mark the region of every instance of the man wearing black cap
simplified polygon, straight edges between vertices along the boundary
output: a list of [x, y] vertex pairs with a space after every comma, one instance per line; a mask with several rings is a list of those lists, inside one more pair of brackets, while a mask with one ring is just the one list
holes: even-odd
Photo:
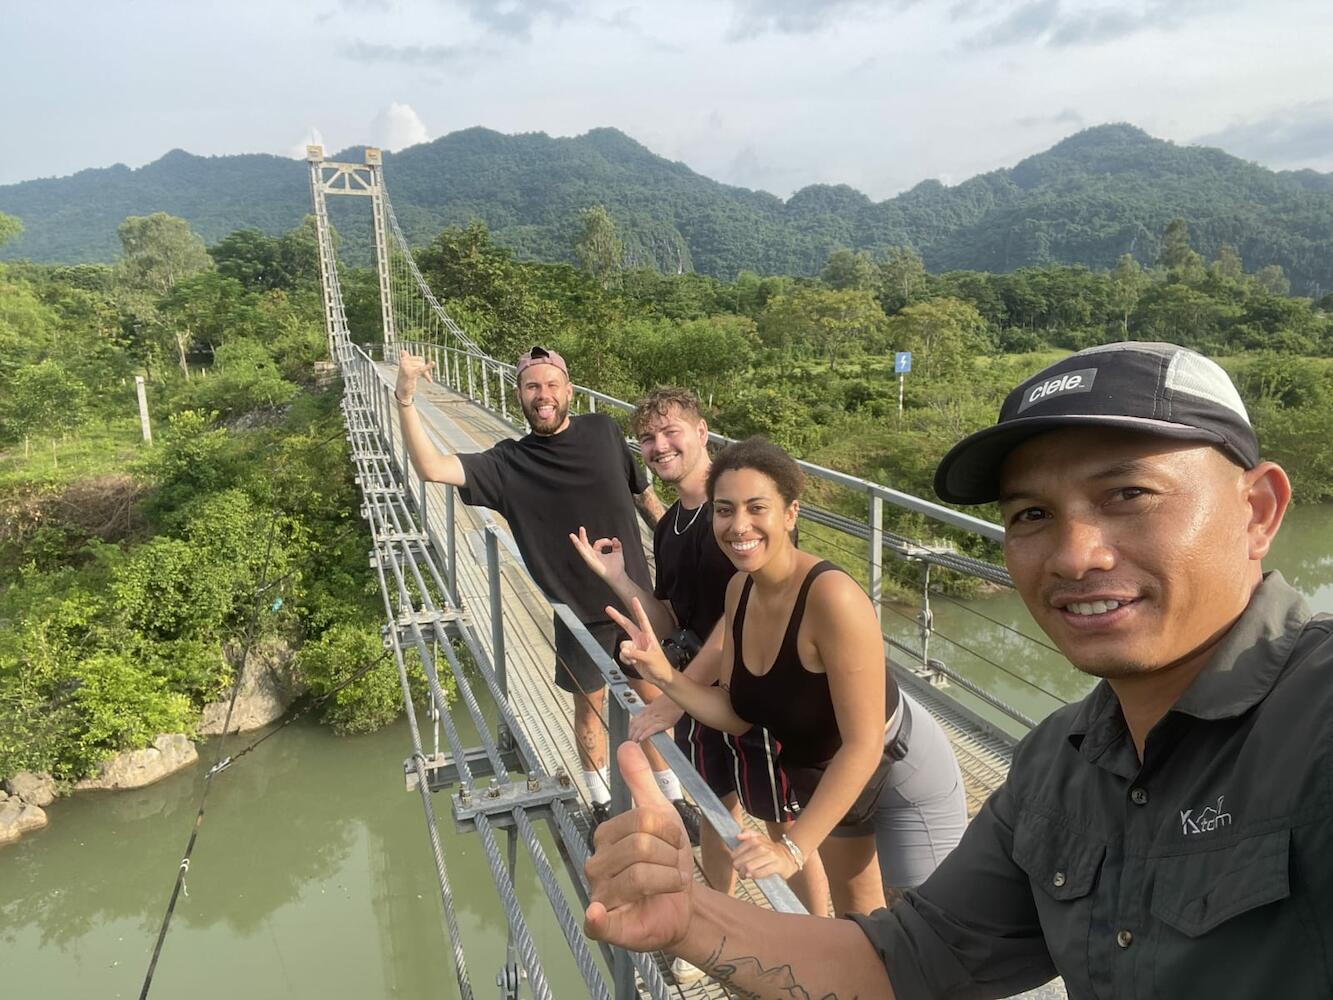
[[[530, 573], [550, 600], [566, 603], [613, 660], [620, 638], [620, 629], [605, 616], [605, 606], [619, 603], [612, 589], [592, 572], [566, 540], [583, 525], [597, 537], [637, 538], [636, 504], [655, 525], [664, 510], [616, 424], [606, 414], [569, 415], [573, 389], [564, 358], [538, 345], [518, 359], [515, 372], [517, 397], [531, 432], [518, 440], [502, 440], [483, 453], [442, 454], [428, 438], [413, 403], [419, 377], [429, 378], [433, 365], [407, 352], [401, 353], [395, 390], [403, 433], [413, 465], [424, 480], [455, 485], [463, 502], [495, 509], [505, 517]], [[574, 732], [596, 823], [608, 817], [610, 800], [604, 730], [600, 718], [606, 688], [599, 668], [557, 616], [554, 621], [556, 686], [574, 695]], [[654, 749], [647, 747], [663, 790], [697, 831], [698, 814], [682, 800], [678, 780]], [[624, 546], [626, 572], [644, 588], [652, 586], [642, 545]]]
[[1005, 524], [1005, 562], [1031, 614], [1076, 667], [1103, 680], [1084, 700], [1053, 713], [1018, 746], [1008, 780], [986, 803], [955, 850], [920, 888], [894, 907], [848, 923], [763, 913], [684, 882], [680, 835], [643, 780], [641, 760], [630, 745], [618, 752], [641, 807], [603, 826], [589, 870], [594, 892], [586, 923], [590, 936], [638, 948], [667, 948], [756, 996], [1005, 997], [1060, 975], [1075, 998], [1333, 996], [1333, 616], [1313, 615], [1280, 575], [1259, 568], [1291, 498], [1287, 476], [1260, 455], [1244, 406], [1222, 368], [1196, 353], [1169, 344], [1123, 343], [1081, 351], [1036, 374], [1008, 396], [996, 424], [963, 440], [946, 455], [936, 475], [937, 493], [954, 503], [999, 502]]

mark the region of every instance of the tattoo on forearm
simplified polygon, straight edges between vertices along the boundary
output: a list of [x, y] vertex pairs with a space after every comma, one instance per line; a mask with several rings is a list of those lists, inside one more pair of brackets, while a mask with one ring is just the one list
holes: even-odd
[[[722, 954], [727, 942], [724, 936], [715, 950], [704, 962], [704, 968], [716, 979], [723, 983], [734, 996], [746, 1000], [811, 1000], [812, 994], [796, 981], [791, 965], [786, 964], [767, 969], [754, 956], [741, 956], [723, 959]], [[819, 996], [819, 1000], [840, 1000], [838, 994], [830, 992]], [[741, 977], [751, 985], [741, 986], [736, 983], [736, 977]], [[854, 995], [848, 1000], [857, 1000]]]

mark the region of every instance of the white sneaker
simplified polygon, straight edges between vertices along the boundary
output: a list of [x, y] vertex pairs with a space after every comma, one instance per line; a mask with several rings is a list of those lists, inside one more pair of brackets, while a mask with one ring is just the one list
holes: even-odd
[[705, 971], [697, 967], [680, 957], [675, 957], [671, 964], [671, 973], [676, 983], [680, 985], [688, 985], [696, 982], [706, 977]]

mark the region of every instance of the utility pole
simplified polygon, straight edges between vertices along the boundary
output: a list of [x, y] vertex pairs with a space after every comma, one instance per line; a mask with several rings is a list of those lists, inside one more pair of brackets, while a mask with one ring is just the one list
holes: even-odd
[[152, 445], [152, 434], [146, 395], [145, 378], [141, 375], [135, 375], [135, 382], [142, 436], [145, 443]]

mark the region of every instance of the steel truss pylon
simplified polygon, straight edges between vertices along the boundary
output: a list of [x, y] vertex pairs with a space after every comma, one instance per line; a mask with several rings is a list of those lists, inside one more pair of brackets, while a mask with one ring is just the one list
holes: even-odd
[[385, 357], [391, 356], [390, 348], [398, 342], [391, 296], [388, 218], [383, 180], [381, 150], [371, 147], [365, 148], [365, 164], [354, 164], [325, 161], [323, 146], [309, 145], [307, 151], [316, 216], [325, 302], [326, 326], [332, 345], [336, 322], [330, 297], [333, 283], [328, 280], [327, 267], [336, 266], [330, 251], [326, 262], [326, 244], [331, 252], [332, 245], [325, 196], [330, 195], [346, 195], [363, 196], [371, 198]]

